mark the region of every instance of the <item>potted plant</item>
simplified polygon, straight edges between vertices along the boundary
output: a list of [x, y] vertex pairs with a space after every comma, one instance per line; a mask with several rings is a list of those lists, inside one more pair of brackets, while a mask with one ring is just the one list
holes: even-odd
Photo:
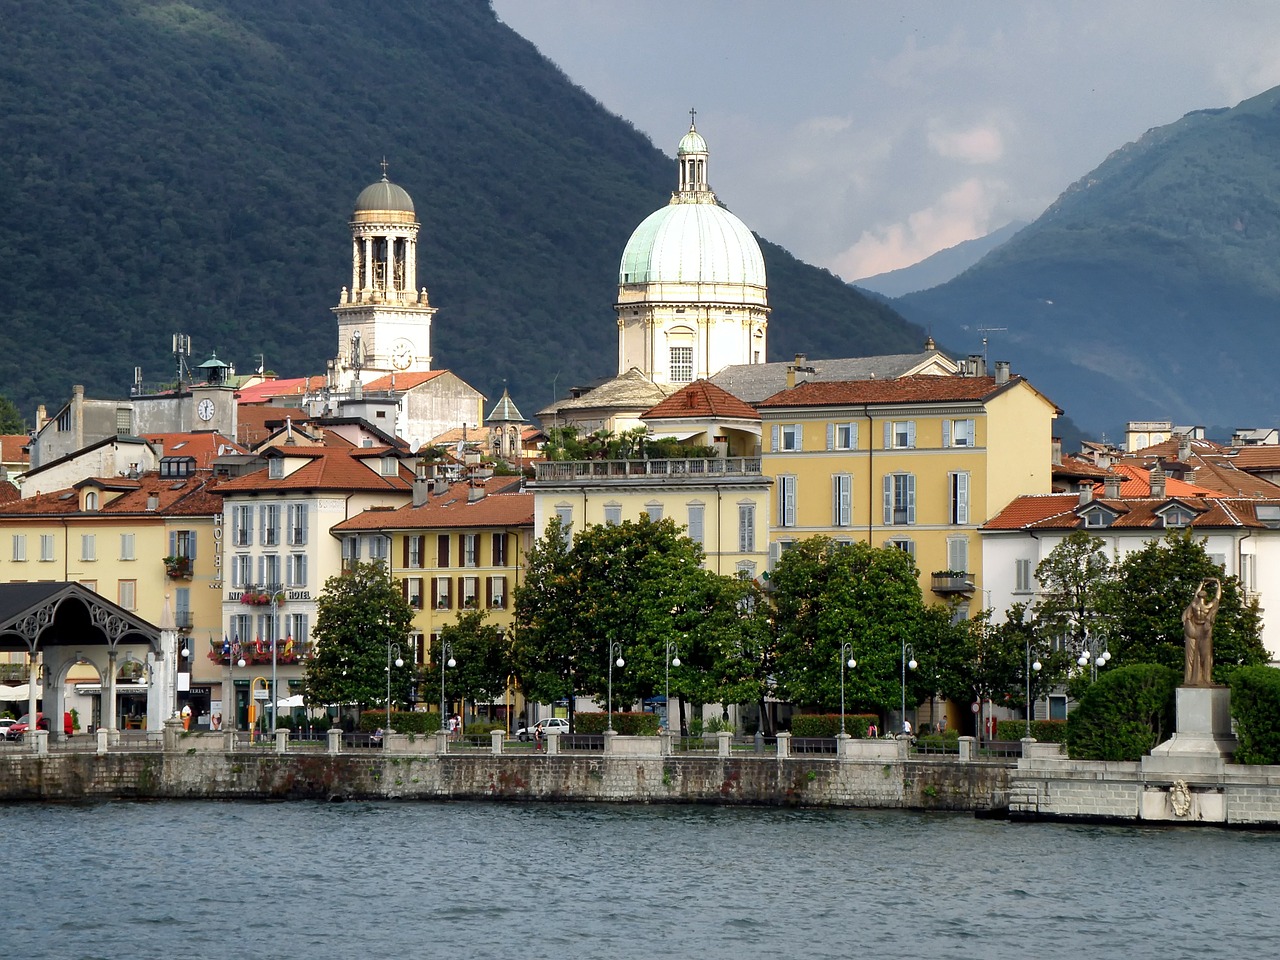
[[191, 579], [192, 562], [190, 557], [179, 555], [171, 555], [163, 558], [167, 576], [171, 579]]

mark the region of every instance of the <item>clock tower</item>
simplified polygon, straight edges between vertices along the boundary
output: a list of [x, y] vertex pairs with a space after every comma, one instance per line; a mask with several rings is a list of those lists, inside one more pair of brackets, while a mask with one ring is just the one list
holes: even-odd
[[352, 230], [352, 266], [350, 287], [343, 287], [338, 305], [332, 308], [338, 322], [338, 352], [329, 365], [329, 388], [340, 392], [390, 373], [420, 373], [431, 369], [430, 328], [435, 308], [430, 306], [426, 287], [418, 288], [416, 240], [420, 226], [412, 199], [403, 188], [387, 180], [385, 160], [382, 179], [365, 188], [358, 196], [350, 225]]

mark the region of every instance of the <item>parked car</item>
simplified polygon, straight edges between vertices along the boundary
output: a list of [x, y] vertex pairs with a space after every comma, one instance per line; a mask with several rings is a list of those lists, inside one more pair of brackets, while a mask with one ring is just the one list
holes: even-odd
[[[29, 715], [24, 714], [4, 731], [5, 740], [22, 742], [24, 735], [29, 728]], [[73, 736], [73, 721], [69, 712], [64, 712], [64, 732], [67, 737]], [[49, 730], [49, 720], [41, 713], [37, 713], [37, 729]]]
[[570, 732], [568, 719], [552, 717], [554, 718], [545, 718], [536, 722], [532, 727], [521, 728], [516, 731], [516, 738], [521, 741], [527, 742], [533, 739], [536, 731], [540, 731], [541, 735], [545, 737], [547, 733], [566, 734]]
[[0, 718], [0, 739], [7, 739], [7, 734], [8, 728], [18, 721], [10, 717], [6, 717], [4, 718]]

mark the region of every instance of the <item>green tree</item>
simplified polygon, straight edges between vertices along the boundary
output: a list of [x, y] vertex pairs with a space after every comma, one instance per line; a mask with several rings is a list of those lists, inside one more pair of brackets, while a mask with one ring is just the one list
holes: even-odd
[[1261, 619], [1257, 601], [1245, 599], [1237, 577], [1224, 575], [1222, 568], [1208, 556], [1202, 539], [1197, 539], [1189, 530], [1173, 531], [1125, 557], [1117, 568], [1115, 580], [1109, 581], [1100, 593], [1099, 604], [1108, 625], [1108, 641], [1114, 664], [1159, 663], [1182, 672], [1184, 667], [1184, 644], [1181, 617], [1201, 579], [1216, 577], [1222, 582], [1223, 595], [1213, 629], [1214, 676], [1220, 682], [1230, 667], [1265, 664], [1269, 657], [1261, 641]]
[[1082, 530], [1076, 530], [1059, 542], [1036, 568], [1036, 578], [1042, 593], [1033, 611], [1041, 633], [1067, 639], [1067, 647], [1077, 647], [1087, 631], [1098, 634], [1101, 597], [1109, 583], [1114, 580], [1113, 566], [1105, 551], [1105, 541]]
[[556, 516], [549, 522], [544, 536], [535, 541], [527, 556], [524, 580], [514, 593], [515, 630], [511, 646], [512, 668], [525, 696], [534, 702], [551, 703], [567, 698], [572, 712], [575, 690], [575, 672], [580, 649], [578, 633], [577, 587], [579, 576], [571, 556], [568, 532]]
[[[358, 563], [350, 571], [328, 579], [319, 598], [313, 636], [316, 643], [315, 655], [306, 662], [305, 698], [312, 704], [356, 704], [363, 708], [386, 704], [387, 694], [388, 645], [396, 642], [404, 646], [414, 615], [396, 584], [389, 579], [382, 563]], [[392, 700], [405, 699], [412, 677], [412, 669], [407, 663], [400, 668], [390, 664]]]
[[1098, 680], [1089, 687], [1068, 720], [1067, 738], [1069, 753], [1073, 759], [1135, 762], [1172, 733], [1174, 724], [1175, 693], [1182, 671], [1150, 663], [1140, 663], [1117, 668], [1099, 675]]
[[[510, 664], [508, 643], [505, 632], [495, 624], [487, 622], [487, 614], [479, 609], [460, 612], [455, 623], [446, 625], [440, 630], [440, 652], [447, 643], [457, 664], [445, 670], [446, 695], [451, 699], [462, 699], [472, 704], [496, 702], [505, 695]], [[436, 655], [437, 666], [442, 658]]]
[[26, 433], [25, 421], [15, 403], [5, 396], [0, 396], [0, 434], [12, 435]]
[[[1040, 699], [1066, 681], [1072, 661], [1071, 655], [1058, 644], [1056, 649], [1050, 638], [1057, 635], [1051, 631], [1047, 634], [1029, 614], [1026, 604], [1014, 604], [1000, 623], [992, 624], [989, 610], [964, 623], [960, 636], [961, 640], [953, 669], [948, 675], [954, 685], [947, 690], [954, 699], [989, 699], [997, 705], [1012, 708], [1025, 707], [1029, 676], [1032, 701]], [[1041, 663], [1038, 672], [1029, 667], [1028, 661]]]
[[[831, 710], [839, 708], [842, 644], [849, 642], [858, 666], [845, 672], [845, 707], [890, 709], [899, 705], [902, 697], [901, 667], [903, 643], [922, 651], [935, 641], [936, 621], [925, 614], [915, 564], [907, 553], [891, 548], [877, 548], [861, 542], [842, 544], [820, 535], [800, 542], [783, 554], [771, 577], [778, 628], [775, 668], [780, 696], [809, 708]], [[914, 675], [913, 683], [929, 688], [931, 678]], [[910, 698], [914, 706], [921, 691], [917, 688]]]

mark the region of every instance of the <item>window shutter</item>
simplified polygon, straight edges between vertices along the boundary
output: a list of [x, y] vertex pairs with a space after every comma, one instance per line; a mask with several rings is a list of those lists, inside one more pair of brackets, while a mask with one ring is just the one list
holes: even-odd
[[177, 531], [170, 531], [169, 536], [169, 556], [177, 556]]
[[840, 509], [841, 479], [840, 475], [832, 475], [832, 523], [835, 527], [840, 525]]
[[890, 421], [885, 421], [884, 426], [884, 437], [883, 448], [887, 450], [892, 448], [893, 434], [893, 423]]
[[844, 475], [841, 479], [841, 484], [839, 506], [839, 511], [840, 521], [843, 526], [848, 526], [852, 524], [851, 505], [851, 497], [852, 475]]
[[906, 478], [907, 488], [907, 524], [914, 524], [916, 519], [915, 507], [916, 505], [916, 487], [914, 475], [908, 474]]
[[772, 433], [771, 448], [773, 452], [778, 452], [780, 449], [780, 425], [774, 424], [772, 428]]
[[486, 598], [485, 603], [486, 607], [492, 608], [494, 599], [494, 586], [493, 582], [494, 578], [491, 575], [486, 578]]
[[409, 560], [410, 550], [409, 537], [405, 536], [402, 542], [402, 568], [408, 569], [409, 565]]
[[803, 425], [797, 423], [795, 426], [795, 448], [798, 452], [804, 449], [803, 438]]
[[859, 425], [856, 421], [849, 424], [850, 434], [850, 450], [856, 450], [859, 446], [859, 442], [858, 435]]
[[893, 507], [894, 479], [892, 475], [886, 475], [883, 479], [883, 523], [890, 526], [893, 522]]
[[949, 551], [948, 561], [949, 569], [956, 572], [967, 572], [968, 562], [968, 538], [953, 538], [948, 541]]
[[827, 425], [827, 441], [826, 450], [835, 450], [835, 432], [836, 428], [834, 423], [829, 422]]
[[915, 439], [915, 421], [907, 421], [907, 447], [913, 449], [916, 447]]
[[197, 533], [195, 530], [187, 531], [188, 535], [188, 556], [193, 562], [197, 557]]
[[450, 578], [445, 580], [445, 589], [446, 609], [452, 609], [452, 578]]
[[768, 549], [768, 561], [771, 568], [775, 566], [779, 560], [781, 551], [781, 544], [775, 541], [770, 543]]
[[942, 446], [945, 448], [952, 446], [952, 422], [949, 418], [942, 421]]
[[466, 543], [467, 535], [463, 534], [458, 537], [458, 567], [466, 567]]
[[448, 568], [449, 564], [449, 538], [447, 534], [440, 534], [438, 537], [437, 551], [438, 557], [438, 561], [437, 565], [442, 568]]
[[783, 493], [784, 500], [783, 505], [783, 526], [796, 526], [796, 488], [797, 482], [795, 477], [786, 477]]
[[966, 471], [956, 475], [956, 522], [960, 524], [969, 524], [969, 475]]
[[967, 440], [968, 445], [972, 447], [976, 446], [976, 421], [973, 419], [966, 420]]

